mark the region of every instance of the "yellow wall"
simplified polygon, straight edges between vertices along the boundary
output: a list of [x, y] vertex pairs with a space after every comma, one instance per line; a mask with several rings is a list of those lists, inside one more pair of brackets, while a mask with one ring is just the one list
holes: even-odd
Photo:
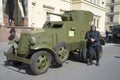
[[3, 13], [2, 10], [3, 12], [2, 7], [2, 0], [0, 0], [0, 25], [1, 25], [5, 24], [3, 22]]

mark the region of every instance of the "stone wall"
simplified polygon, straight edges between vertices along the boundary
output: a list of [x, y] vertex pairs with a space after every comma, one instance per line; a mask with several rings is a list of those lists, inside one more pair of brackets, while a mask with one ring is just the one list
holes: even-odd
[[[0, 26], [0, 43], [3, 42], [8, 42], [9, 41], [8, 38], [10, 34], [9, 32], [11, 28], [9, 28], [5, 27], [8, 26], [8, 17], [4, 17], [3, 22], [4, 20], [4, 26]], [[16, 34], [19, 38], [20, 36], [21, 32], [25, 32], [30, 30], [28, 29], [17, 29], [16, 27], [15, 31], [16, 29]], [[21, 19], [21, 27], [23, 27], [28, 25], [28, 20], [27, 19], [23, 19], [22, 21]], [[12, 26], [16, 26], [14, 25], [15, 21], [14, 23], [13, 21]], [[5, 26], [5, 25], [6, 25], [7, 26]]]

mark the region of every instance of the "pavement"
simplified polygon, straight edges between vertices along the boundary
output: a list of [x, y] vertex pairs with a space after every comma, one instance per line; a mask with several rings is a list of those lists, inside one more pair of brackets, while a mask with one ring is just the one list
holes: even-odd
[[6, 58], [3, 54], [3, 52], [7, 50], [10, 46], [6, 45], [9, 43], [0, 43], [0, 54], [1, 52], [0, 61], [0, 80], [120, 80], [120, 68], [119, 70], [120, 64], [120, 45], [118, 44], [108, 43], [107, 42], [105, 46], [103, 46], [103, 51], [104, 53], [100, 61], [100, 65], [98, 68], [96, 65], [88, 66], [84, 63], [82, 63], [72, 60], [67, 60], [61, 67], [57, 68], [49, 68], [49, 70], [45, 73], [41, 75], [34, 75], [30, 73], [30, 69], [29, 69], [28, 65], [21, 66], [17, 67], [15, 67], [5, 64], [6, 60]]

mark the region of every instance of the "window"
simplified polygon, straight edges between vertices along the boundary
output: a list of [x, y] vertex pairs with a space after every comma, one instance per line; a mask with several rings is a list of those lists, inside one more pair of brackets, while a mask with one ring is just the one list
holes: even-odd
[[99, 5], [99, 0], [97, 0], [97, 4]]
[[114, 12], [114, 6], [111, 6], [110, 8], [110, 12]]
[[6, 4], [7, 0], [2, 0], [3, 8], [3, 15], [6, 16], [7, 15], [5, 11], [6, 7]]
[[50, 15], [48, 14], [46, 14], [46, 21], [48, 21], [49, 23], [50, 19]]
[[111, 0], [111, 3], [114, 3], [114, 0]]
[[99, 28], [99, 20], [97, 18], [97, 28]]
[[96, 22], [96, 19], [94, 19], [94, 24], [93, 22], [94, 26]]
[[93, 4], [99, 5], [99, 0], [88, 0], [92, 3], [95, 3]]
[[101, 28], [99, 26], [100, 20], [100, 16], [98, 15], [94, 15], [93, 21], [93, 25], [97, 26], [95, 27], [97, 28]]
[[97, 18], [93, 20], [94, 22], [95, 27], [96, 25], [96, 28], [99, 28], [99, 19]]
[[114, 22], [113, 21], [114, 16], [110, 16], [110, 22]]
[[62, 28], [62, 24], [55, 24], [51, 27], [54, 28]]
[[75, 29], [76, 28], [72, 27], [71, 28], [69, 31], [69, 37], [74, 37], [75, 35]]
[[95, 3], [96, 0], [91, 0], [92, 3]]

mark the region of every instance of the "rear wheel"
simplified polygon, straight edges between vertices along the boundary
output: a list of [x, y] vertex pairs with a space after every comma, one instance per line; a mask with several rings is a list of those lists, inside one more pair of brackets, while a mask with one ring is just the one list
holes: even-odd
[[69, 48], [67, 44], [63, 42], [59, 43], [58, 44], [55, 48], [56, 54], [56, 56], [55, 57], [57, 62], [60, 64], [64, 62], [68, 59], [69, 55]]
[[31, 64], [30, 65], [32, 70], [34, 74], [42, 74], [46, 72], [47, 72], [48, 68], [50, 67], [51, 61], [51, 55], [46, 51], [39, 51], [34, 54], [33, 55], [31, 58]]
[[86, 62], [87, 60], [87, 50], [86, 49], [82, 49], [81, 52], [81, 57], [83, 62]]

